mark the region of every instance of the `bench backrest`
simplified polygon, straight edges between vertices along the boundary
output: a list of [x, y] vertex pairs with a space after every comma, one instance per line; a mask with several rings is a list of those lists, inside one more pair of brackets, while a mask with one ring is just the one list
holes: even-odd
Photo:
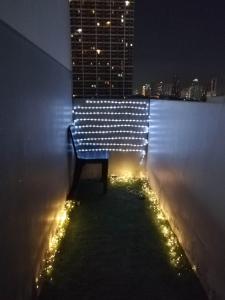
[[76, 141], [76, 136], [75, 138], [76, 132], [76, 130], [74, 125], [70, 125], [68, 129], [69, 131], [69, 135], [72, 141], [73, 149], [74, 149], [74, 153], [76, 157], [76, 159], [78, 158], [77, 154], [77, 150], [78, 144]]

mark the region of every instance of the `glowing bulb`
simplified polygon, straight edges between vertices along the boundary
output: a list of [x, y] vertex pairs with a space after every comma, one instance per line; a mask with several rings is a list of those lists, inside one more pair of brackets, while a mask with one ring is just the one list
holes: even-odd
[[49, 240], [47, 252], [45, 258], [41, 261], [43, 262], [43, 266], [41, 268], [40, 273], [38, 277], [36, 277], [36, 287], [39, 288], [39, 278], [43, 277], [43, 274], [50, 276], [53, 270], [53, 267], [56, 253], [61, 241], [65, 234], [66, 226], [68, 225], [69, 219], [68, 215], [73, 208], [75, 204], [71, 201], [66, 201], [63, 207], [59, 213], [57, 215], [55, 219], [56, 225], [55, 231], [52, 234], [49, 238]]

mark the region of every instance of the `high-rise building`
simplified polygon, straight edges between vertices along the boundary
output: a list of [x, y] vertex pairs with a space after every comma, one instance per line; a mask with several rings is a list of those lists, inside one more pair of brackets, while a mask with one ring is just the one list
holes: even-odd
[[199, 83], [199, 81], [197, 78], [193, 80], [192, 85], [190, 88], [190, 93], [189, 98], [193, 100], [197, 100], [197, 101], [201, 100], [202, 94], [202, 88]]
[[172, 84], [168, 83], [164, 83], [163, 86], [163, 92], [162, 93], [164, 97], [170, 97], [172, 93]]
[[163, 81], [151, 81], [151, 98], [158, 99], [162, 96], [163, 92], [163, 85], [164, 85]]
[[73, 97], [124, 97], [132, 95], [133, 67], [132, 56], [133, 58], [134, 30], [134, 0], [125, 1], [123, 0], [70, 0], [71, 22], [72, 55], [73, 71]]
[[181, 92], [181, 98], [184, 100], [189, 100], [190, 98], [190, 87], [186, 87], [182, 89]]
[[217, 80], [218, 79], [215, 78], [211, 79], [210, 84], [208, 88], [207, 95], [209, 97], [216, 97], [217, 95]]
[[181, 97], [181, 89], [180, 80], [176, 77], [178, 76], [174, 76], [173, 79], [172, 89], [171, 96], [175, 98], [176, 99]]
[[145, 84], [142, 86], [141, 95], [145, 97], [150, 97], [151, 95], [151, 85], [146, 83], [147, 84]]

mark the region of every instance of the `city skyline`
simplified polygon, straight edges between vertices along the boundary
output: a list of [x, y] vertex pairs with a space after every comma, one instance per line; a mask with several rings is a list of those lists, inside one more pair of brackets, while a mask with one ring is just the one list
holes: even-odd
[[224, 59], [225, 47], [224, 12], [222, 1], [213, 5], [207, 1], [201, 0], [197, 2], [191, 0], [187, 2], [181, 2], [177, 0], [170, 2], [166, 1], [160, 2], [144, 0], [135, 4], [135, 38], [134, 75], [134, 89], [139, 86], [152, 80], [165, 81], [170, 81], [175, 73], [182, 81], [186, 86], [195, 78], [199, 78], [202, 82], [206, 82], [210, 80], [214, 77], [218, 79], [218, 85], [219, 93], [224, 92], [225, 88], [225, 57]]
[[198, 78], [195, 78], [187, 85], [182, 84], [182, 81], [175, 75], [171, 81], [150, 81], [139, 86], [134, 90], [134, 94], [148, 98], [159, 99], [166, 99], [183, 100], [206, 101], [210, 98], [220, 96], [217, 91], [217, 78], [213, 78], [206, 83], [201, 82]]

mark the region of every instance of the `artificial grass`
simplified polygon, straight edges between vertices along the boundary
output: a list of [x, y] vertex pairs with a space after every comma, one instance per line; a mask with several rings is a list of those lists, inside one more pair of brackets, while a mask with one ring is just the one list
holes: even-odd
[[149, 203], [141, 193], [142, 180], [134, 180], [126, 182], [119, 182], [109, 186], [108, 193], [103, 196], [98, 189], [100, 184], [86, 181], [81, 184], [77, 198], [82, 205], [75, 208], [71, 215], [71, 221], [69, 225], [55, 262], [52, 280], [48, 280], [44, 283], [40, 297], [41, 300], [51, 299], [58, 300], [76, 299], [81, 300], [130, 300], [143, 299], [162, 300], [166, 299], [177, 300], [199, 300], [207, 298], [196, 276], [185, 257], [178, 268], [173, 267], [169, 262], [167, 248], [154, 220], [153, 212], [149, 207]]

